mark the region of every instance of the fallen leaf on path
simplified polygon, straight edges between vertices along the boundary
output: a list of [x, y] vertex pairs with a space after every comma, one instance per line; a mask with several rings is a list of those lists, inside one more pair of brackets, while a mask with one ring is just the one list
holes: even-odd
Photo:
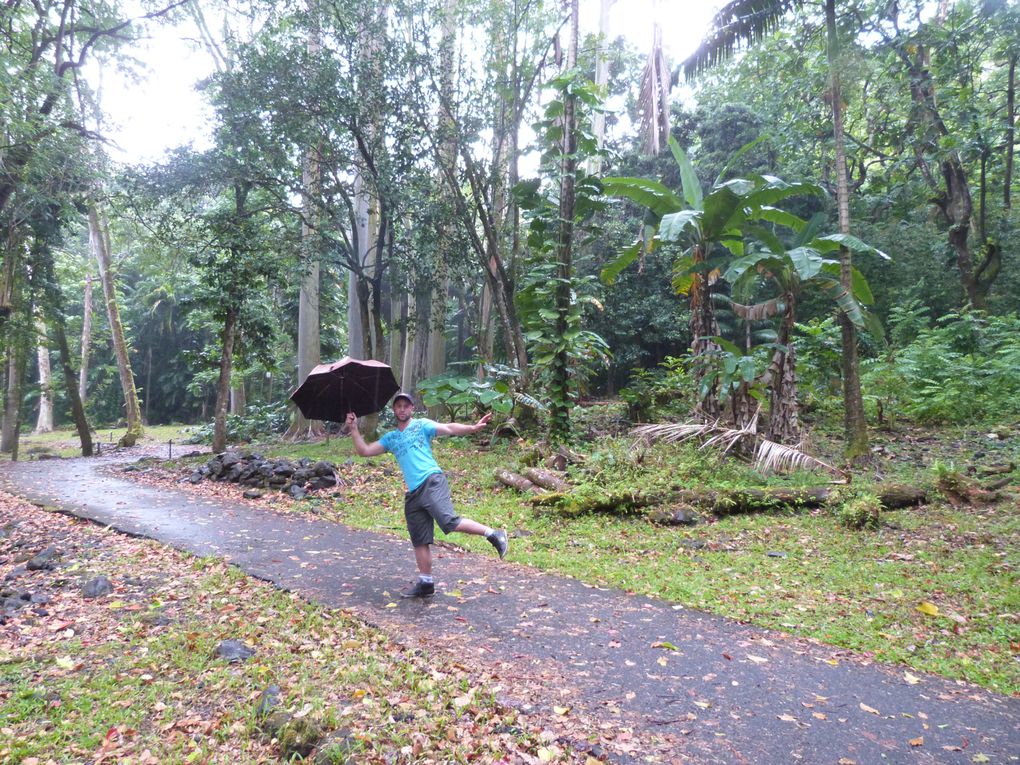
[[930, 616], [935, 616], [939, 615], [939, 610], [937, 606], [927, 601], [922, 601], [916, 608], [917, 611]]
[[877, 709], [871, 707], [861, 702], [859, 706], [861, 710], [873, 714], [878, 715], [880, 714]]
[[923, 746], [924, 742], [923, 736], [922, 736], [908, 740], [909, 745], [912, 747], [918, 747]]

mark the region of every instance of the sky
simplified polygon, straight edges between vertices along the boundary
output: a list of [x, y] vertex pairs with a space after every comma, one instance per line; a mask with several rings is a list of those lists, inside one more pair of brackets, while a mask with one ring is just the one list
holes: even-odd
[[[132, 78], [108, 69], [100, 73], [94, 62], [88, 74], [91, 84], [100, 84], [102, 107], [108, 115], [103, 131], [113, 140], [108, 152], [115, 161], [131, 164], [157, 162], [170, 149], [190, 143], [201, 149], [207, 145], [210, 110], [194, 85], [213, 72], [213, 64], [207, 53], [195, 46], [196, 34], [193, 23], [189, 20], [174, 28], [154, 28], [152, 37], [132, 48], [130, 53], [149, 67]], [[610, 12], [610, 23], [614, 34], [623, 34], [641, 51], [651, 47], [653, 14], [658, 14], [663, 32], [663, 43], [667, 57], [674, 65], [692, 52], [701, 40], [719, 0], [615, 0]], [[582, 31], [597, 31], [599, 16], [599, 0], [581, 0]]]

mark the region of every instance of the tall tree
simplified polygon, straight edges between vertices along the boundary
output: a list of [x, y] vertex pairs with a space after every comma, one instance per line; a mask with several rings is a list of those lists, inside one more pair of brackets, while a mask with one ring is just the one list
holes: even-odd
[[[807, 0], [730, 0], [713, 17], [710, 35], [682, 65], [688, 78], [729, 58], [739, 46], [753, 44], [776, 29], [780, 21], [789, 11], [803, 6]], [[843, 94], [839, 75], [841, 64], [835, 0], [824, 0], [827, 60], [829, 73], [829, 92], [826, 97], [831, 106], [835, 158], [837, 207], [841, 234], [850, 233], [849, 196], [842, 108]], [[844, 407], [844, 452], [849, 459], [862, 458], [869, 454], [867, 430], [860, 384], [857, 337], [853, 323], [841, 310], [839, 317], [842, 340], [842, 372]], [[852, 294], [851, 274], [852, 264], [849, 250], [843, 249], [841, 253], [841, 283], [846, 294]]]
[[141, 410], [133, 371], [130, 360], [130, 350], [121, 317], [117, 295], [116, 278], [107, 221], [100, 211], [97, 203], [94, 199], [89, 205], [88, 217], [91, 247], [98, 266], [99, 275], [103, 288], [105, 306], [122, 390], [127, 428], [119, 443], [123, 446], [132, 446], [143, 433]]

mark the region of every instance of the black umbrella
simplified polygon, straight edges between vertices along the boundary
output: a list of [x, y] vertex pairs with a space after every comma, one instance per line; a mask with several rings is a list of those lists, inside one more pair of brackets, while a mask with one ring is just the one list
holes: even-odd
[[380, 411], [399, 388], [390, 367], [383, 362], [345, 357], [335, 362], [316, 366], [292, 393], [290, 397], [307, 419], [343, 422], [350, 411], [360, 417]]

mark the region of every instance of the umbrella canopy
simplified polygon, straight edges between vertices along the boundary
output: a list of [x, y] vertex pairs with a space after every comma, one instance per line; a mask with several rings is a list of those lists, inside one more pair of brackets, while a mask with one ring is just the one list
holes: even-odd
[[391, 369], [387, 364], [373, 360], [362, 360], [345, 357], [335, 362], [314, 367], [302, 383], [289, 396], [307, 419], [343, 422], [350, 411], [360, 417], [380, 411], [399, 388]]

